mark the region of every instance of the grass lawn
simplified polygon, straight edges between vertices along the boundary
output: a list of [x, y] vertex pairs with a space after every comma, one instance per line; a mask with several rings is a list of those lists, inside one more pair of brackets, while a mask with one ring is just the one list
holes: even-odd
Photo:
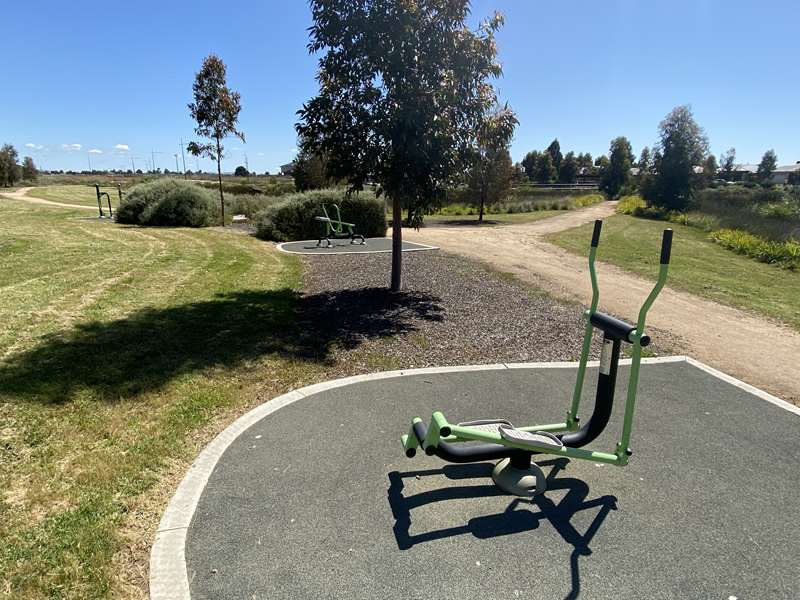
[[[535, 221], [556, 215], [566, 211], [556, 210], [542, 210], [538, 211], [517, 213], [485, 213], [484, 218], [488, 223], [484, 226], [526, 223]], [[425, 216], [424, 223], [429, 226], [466, 225], [478, 225], [478, 219], [477, 215], [435, 215]]]
[[[292, 324], [301, 272], [298, 261], [247, 235], [216, 229], [133, 228], [84, 218], [86, 213], [3, 199], [0, 203], [0, 479], [0, 596], [18, 598], [67, 598], [142, 597], [131, 578], [125, 552], [138, 545], [146, 553], [153, 531], [141, 523], [141, 513], [171, 465], [178, 479], [203, 442], [202, 432], [269, 398], [321, 378], [325, 362], [308, 356], [307, 348], [298, 345]], [[61, 185], [59, 191], [46, 190], [49, 199], [93, 201], [93, 189]], [[163, 507], [156, 498], [155, 518]], [[168, 485], [161, 503], [173, 492]]]
[[[73, 204], [97, 207], [97, 200], [95, 187], [87, 185], [51, 185], [32, 188], [27, 195], [51, 201], [69, 204]], [[115, 185], [103, 185], [100, 192], [107, 192], [111, 198], [112, 207], [116, 207], [119, 203], [119, 199], [117, 189]], [[103, 196], [103, 207], [107, 211], [107, 199]]]
[[[783, 321], [796, 329], [800, 329], [800, 273], [781, 269], [734, 253], [709, 240], [708, 234], [695, 228], [623, 215], [615, 215], [605, 221], [598, 254], [599, 259], [606, 261], [651, 279], [656, 271], [662, 229], [672, 227], [675, 231], [669, 285], [722, 303], [754, 311]], [[549, 239], [561, 247], [579, 254], [586, 254], [586, 241], [591, 235], [592, 223], [553, 235]]]

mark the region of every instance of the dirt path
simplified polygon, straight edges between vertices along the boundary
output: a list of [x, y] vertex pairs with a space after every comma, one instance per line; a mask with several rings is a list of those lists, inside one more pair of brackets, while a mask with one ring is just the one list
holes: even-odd
[[[675, 349], [796, 404], [800, 404], [800, 332], [747, 312], [666, 287], [648, 315], [648, 325], [673, 335]], [[406, 238], [439, 246], [444, 250], [482, 261], [500, 270], [511, 273], [557, 296], [571, 298], [588, 305], [592, 296], [586, 258], [574, 255], [544, 240], [545, 235], [571, 228], [614, 213], [615, 203], [608, 202], [527, 224], [480, 228], [448, 227], [432, 227], [420, 231], [406, 230]], [[610, 264], [597, 264], [601, 295], [600, 304], [603, 310], [634, 320], [642, 301], [653, 285], [645, 280]]]
[[33, 187], [25, 187], [11, 192], [4, 192], [0, 191], [0, 196], [32, 203], [37, 204], [80, 209], [96, 211], [95, 207], [83, 205], [56, 202], [26, 195]]

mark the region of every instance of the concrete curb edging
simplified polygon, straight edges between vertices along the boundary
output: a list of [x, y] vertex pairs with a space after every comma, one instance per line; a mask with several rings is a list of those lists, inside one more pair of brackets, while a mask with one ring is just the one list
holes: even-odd
[[[192, 464], [168, 505], [158, 527], [150, 556], [150, 596], [152, 600], [190, 600], [190, 586], [185, 557], [185, 546], [187, 533], [202, 493], [219, 459], [240, 434], [268, 415], [299, 400], [321, 392], [361, 382], [417, 375], [488, 370], [556, 368], [575, 368], [577, 362], [537, 362], [533, 363], [508, 363], [425, 368], [389, 371], [355, 376], [310, 385], [287, 393], [256, 407], [239, 418], [223, 431], [206, 446]], [[800, 416], [800, 408], [689, 357], [685, 356], [642, 358], [642, 364], [651, 364], [685, 362], [704, 371], [717, 378], [788, 411]], [[589, 361], [588, 366], [598, 366], [600, 361]], [[619, 361], [623, 365], [630, 364], [630, 358]]]

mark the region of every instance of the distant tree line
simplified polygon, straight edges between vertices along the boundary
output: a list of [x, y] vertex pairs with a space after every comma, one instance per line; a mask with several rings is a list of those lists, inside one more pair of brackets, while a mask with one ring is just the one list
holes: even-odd
[[548, 147], [542, 152], [535, 150], [528, 152], [516, 169], [531, 181], [544, 184], [551, 183], [561, 183], [568, 184], [577, 182], [579, 177], [595, 177], [603, 166], [605, 157], [599, 157], [597, 161], [593, 162], [591, 153], [582, 153], [576, 154], [571, 151], [563, 156], [558, 139], [554, 139]]
[[12, 144], [4, 144], [0, 150], [0, 184], [4, 187], [10, 187], [20, 180], [27, 181], [35, 181], [38, 177], [38, 170], [31, 156], [24, 157], [22, 164], [18, 164], [18, 153]]

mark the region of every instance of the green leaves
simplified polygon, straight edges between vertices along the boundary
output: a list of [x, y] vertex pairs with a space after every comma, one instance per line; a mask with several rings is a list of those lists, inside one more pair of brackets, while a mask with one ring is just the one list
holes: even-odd
[[[464, 0], [364, 0], [357, 2], [338, 0], [312, 0], [311, 52], [324, 52], [319, 61], [319, 95], [305, 103], [298, 113], [300, 120], [296, 127], [306, 151], [326, 156], [328, 175], [348, 182], [353, 189], [361, 189], [366, 182], [373, 179], [391, 198], [400, 198], [412, 223], [421, 221], [423, 215], [434, 207], [449, 184], [462, 175], [477, 147], [497, 95], [487, 80], [502, 73], [496, 59], [495, 33], [504, 20], [498, 13], [473, 32], [467, 26], [468, 2]], [[510, 109], [495, 129], [512, 127]]]
[[201, 69], [197, 74], [193, 86], [194, 101], [188, 105], [192, 118], [198, 123], [195, 132], [198, 136], [215, 139], [215, 145], [192, 142], [187, 147], [188, 151], [197, 156], [206, 156], [216, 161], [221, 160], [223, 148], [220, 141], [231, 134], [245, 142], [244, 134], [236, 129], [240, 107], [240, 94], [229, 89], [226, 82], [226, 66], [220, 58], [211, 53], [203, 62]]

